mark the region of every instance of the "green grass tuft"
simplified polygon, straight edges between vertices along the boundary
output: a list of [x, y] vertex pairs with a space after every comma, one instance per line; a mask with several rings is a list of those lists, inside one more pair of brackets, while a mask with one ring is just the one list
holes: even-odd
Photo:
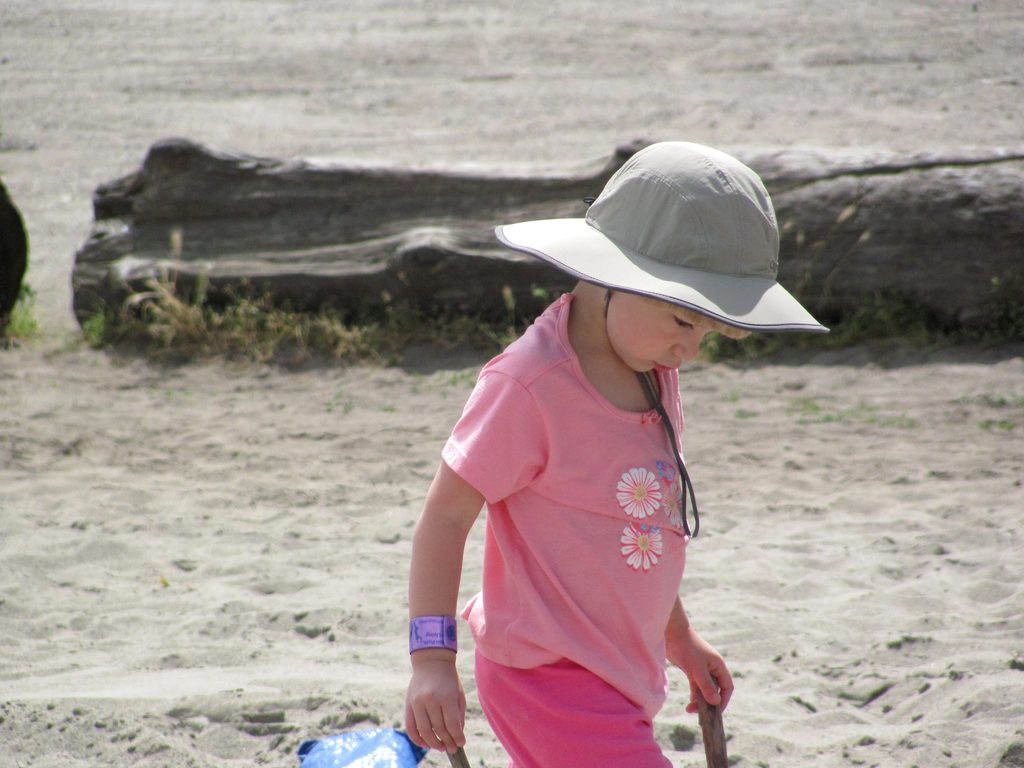
[[981, 319], [965, 324], [953, 323], [940, 317], [931, 309], [910, 297], [900, 295], [880, 294], [862, 303], [858, 309], [834, 318], [820, 318], [832, 330], [827, 334], [797, 333], [756, 333], [744, 339], [734, 340], [715, 334], [706, 335], [701, 352], [703, 358], [714, 361], [754, 359], [781, 352], [795, 350], [823, 351], [840, 349], [873, 341], [894, 341], [920, 348], [962, 343], [996, 343], [1024, 340], [1024, 306], [998, 281], [993, 281], [993, 290], [980, 315]]
[[[142, 291], [132, 293], [120, 307], [101, 310], [81, 323], [83, 341], [95, 348], [132, 348], [158, 361], [175, 362], [214, 357], [291, 365], [317, 358], [335, 361], [397, 363], [410, 345], [431, 344], [447, 349], [470, 348], [492, 353], [500, 350], [524, 330], [510, 290], [501, 292], [506, 316], [496, 321], [453, 314], [438, 317], [405, 305], [390, 304], [384, 311], [352, 320], [329, 308], [318, 312], [299, 312], [275, 306], [269, 295], [233, 297], [214, 306], [208, 299], [204, 280], [185, 296], [170, 279], [151, 280]], [[833, 350], [881, 340], [925, 349], [959, 343], [1018, 341], [1024, 339], [1024, 309], [997, 283], [993, 284], [992, 304], [986, 308], [987, 322], [962, 327], [943, 322], [933, 311], [906, 297], [880, 295], [845, 316], [822, 319], [833, 328], [830, 334], [761, 333], [736, 341], [717, 334], [705, 336], [701, 357], [711, 361], [755, 359], [790, 350]]]
[[379, 316], [347, 323], [337, 311], [298, 312], [274, 306], [270, 296], [234, 298], [223, 306], [209, 305], [202, 285], [189, 299], [181, 296], [172, 280], [149, 280], [145, 290], [131, 294], [120, 308], [100, 310], [81, 323], [84, 342], [95, 348], [133, 348], [162, 363], [217, 357], [242, 361], [295, 365], [317, 358], [336, 361], [394, 363], [400, 359], [403, 350], [414, 344], [427, 343], [450, 349], [469, 347], [496, 352], [516, 337], [518, 329], [510, 322], [498, 325], [463, 316], [432, 317], [405, 305], [391, 305]]
[[39, 336], [40, 330], [35, 314], [36, 293], [28, 284], [22, 284], [17, 301], [12, 309], [4, 334], [10, 338], [27, 341]]

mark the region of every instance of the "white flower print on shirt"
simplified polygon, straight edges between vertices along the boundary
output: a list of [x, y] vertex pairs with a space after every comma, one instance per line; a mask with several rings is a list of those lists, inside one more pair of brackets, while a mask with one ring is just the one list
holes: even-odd
[[683, 484], [675, 467], [664, 461], [658, 460], [655, 465], [662, 480], [663, 498], [663, 505], [665, 513], [671, 525], [678, 528], [683, 527], [682, 495], [684, 491]]
[[621, 546], [620, 551], [627, 564], [636, 571], [642, 570], [647, 571], [657, 563], [663, 552], [664, 541], [663, 536], [659, 528], [645, 524], [631, 524], [622, 530], [620, 541]]
[[617, 499], [619, 504], [629, 516], [641, 520], [653, 515], [660, 507], [662, 495], [656, 475], [645, 468], [636, 467], [623, 474], [617, 485]]

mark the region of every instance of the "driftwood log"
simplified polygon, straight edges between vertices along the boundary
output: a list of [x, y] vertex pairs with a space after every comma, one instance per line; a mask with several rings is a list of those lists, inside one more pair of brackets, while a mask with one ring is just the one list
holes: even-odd
[[[330, 307], [349, 317], [372, 314], [390, 303], [405, 303], [429, 312], [457, 311], [507, 318], [506, 288], [513, 293], [516, 311], [527, 318], [541, 309], [547, 296], [569, 287], [571, 281], [540, 261], [502, 248], [492, 236], [493, 225], [528, 219], [584, 215], [584, 196], [596, 195], [609, 177], [644, 141], [618, 149], [611, 158], [577, 174], [557, 176], [455, 173], [288, 162], [212, 151], [183, 139], [155, 143], [137, 172], [98, 187], [94, 197], [95, 223], [90, 237], [76, 255], [72, 279], [75, 315], [82, 320], [104, 307], [116, 306], [153, 277], [171, 277], [186, 292], [203, 280], [209, 301], [224, 301], [245, 291], [269, 295], [276, 304], [304, 311]], [[978, 151], [954, 157], [785, 150], [740, 156], [762, 175], [774, 199], [782, 232], [781, 281], [826, 323], [835, 321], [865, 301], [888, 297], [911, 299], [950, 325], [985, 322], [999, 301], [1024, 303], [1024, 152]]]

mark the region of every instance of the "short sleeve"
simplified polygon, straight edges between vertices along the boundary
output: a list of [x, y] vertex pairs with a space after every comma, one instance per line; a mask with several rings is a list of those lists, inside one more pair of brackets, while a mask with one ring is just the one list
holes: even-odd
[[519, 382], [509, 375], [496, 371], [485, 371], [478, 381], [442, 453], [443, 460], [461, 477], [483, 495], [489, 503], [497, 502], [525, 487], [543, 471], [547, 458], [547, 432], [544, 418], [532, 394]]

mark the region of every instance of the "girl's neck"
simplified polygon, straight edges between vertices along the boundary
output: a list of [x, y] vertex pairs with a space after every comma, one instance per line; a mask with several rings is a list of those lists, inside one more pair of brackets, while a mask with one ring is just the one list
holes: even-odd
[[579, 360], [584, 374], [588, 380], [610, 403], [623, 410], [641, 412], [649, 410], [650, 406], [634, 370], [626, 364], [613, 348], [608, 338], [605, 314], [606, 289], [589, 283], [579, 282], [573, 292], [568, 327], [569, 340]]

